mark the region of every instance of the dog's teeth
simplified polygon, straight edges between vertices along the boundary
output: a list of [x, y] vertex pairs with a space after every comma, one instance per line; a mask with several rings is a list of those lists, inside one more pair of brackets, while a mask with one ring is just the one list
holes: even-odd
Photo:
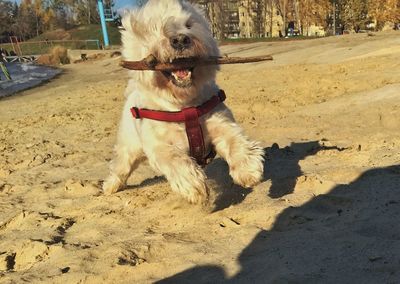
[[172, 63], [173, 61], [172, 57], [171, 59], [170, 57], [169, 62]]

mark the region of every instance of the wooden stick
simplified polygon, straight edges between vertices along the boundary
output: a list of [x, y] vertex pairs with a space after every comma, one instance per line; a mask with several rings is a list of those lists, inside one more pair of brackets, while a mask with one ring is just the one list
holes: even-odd
[[185, 69], [200, 65], [209, 65], [232, 64], [245, 63], [265, 61], [269, 60], [273, 60], [273, 57], [270, 55], [251, 57], [211, 57], [206, 59], [202, 59], [188, 58], [177, 59], [172, 63], [158, 63], [157, 59], [151, 55], [150, 56], [140, 61], [121, 61], [120, 65], [125, 68], [132, 70], [144, 70], [163, 71]]

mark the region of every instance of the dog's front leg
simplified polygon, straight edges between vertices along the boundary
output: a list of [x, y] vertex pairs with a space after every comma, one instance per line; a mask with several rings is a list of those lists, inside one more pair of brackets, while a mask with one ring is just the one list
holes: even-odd
[[204, 203], [207, 201], [209, 192], [205, 182], [206, 177], [200, 166], [185, 152], [172, 145], [163, 144], [155, 147], [149, 147], [145, 149], [146, 156], [147, 156], [151, 165], [165, 176], [171, 185], [172, 190], [182, 195], [191, 203]]
[[110, 194], [115, 193], [124, 188], [129, 177], [132, 171], [136, 169], [139, 164], [144, 158], [143, 153], [141, 149], [137, 149], [133, 150], [123, 146], [122, 147], [117, 144], [115, 147], [115, 156], [111, 163], [110, 168], [110, 175], [105, 181], [103, 185], [103, 190], [105, 194]]
[[114, 149], [114, 157], [110, 165], [110, 174], [103, 184], [103, 190], [105, 194], [112, 194], [122, 189], [126, 184], [126, 182], [133, 170], [135, 170], [138, 166], [145, 158], [140, 140], [129, 113], [129, 109], [124, 111], [121, 123], [119, 130], [117, 142]]
[[216, 113], [207, 120], [206, 125], [213, 144], [218, 154], [227, 161], [230, 170], [230, 174], [234, 182], [244, 187], [249, 188], [254, 186], [261, 181], [263, 174], [264, 151], [257, 142], [251, 141], [244, 135], [242, 129], [234, 121], [230, 116], [229, 111], [220, 113]]

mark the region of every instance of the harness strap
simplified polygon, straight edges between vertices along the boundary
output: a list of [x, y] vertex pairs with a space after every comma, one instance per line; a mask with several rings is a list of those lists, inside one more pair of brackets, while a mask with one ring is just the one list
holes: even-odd
[[[159, 121], [174, 122], [185, 122], [185, 117], [182, 111], [171, 112], [165, 111], [161, 111], [145, 109], [140, 109], [136, 107], [132, 107], [130, 110], [134, 118], [138, 119], [145, 118]], [[223, 90], [219, 90], [217, 96], [214, 96], [203, 104], [199, 106], [195, 107], [196, 110], [199, 117], [209, 112], [220, 103], [224, 101], [226, 98], [225, 92]]]
[[199, 165], [205, 165], [215, 156], [215, 152], [213, 149], [207, 156], [205, 152], [206, 149], [202, 130], [199, 118], [209, 112], [226, 99], [226, 96], [223, 90], [219, 90], [217, 96], [214, 96], [202, 105], [195, 107], [189, 107], [177, 112], [158, 111], [145, 109], [141, 109], [134, 107], [130, 109], [132, 114], [135, 119], [140, 119], [145, 118], [159, 121], [172, 122], [185, 122], [185, 127], [190, 149], [190, 155], [196, 160]]
[[190, 153], [192, 157], [196, 159], [197, 163], [201, 165], [205, 163], [205, 146], [203, 134], [201, 126], [199, 120], [199, 116], [196, 107], [192, 107], [190, 108], [186, 108], [182, 110], [185, 117], [185, 127], [188, 140], [190, 148]]

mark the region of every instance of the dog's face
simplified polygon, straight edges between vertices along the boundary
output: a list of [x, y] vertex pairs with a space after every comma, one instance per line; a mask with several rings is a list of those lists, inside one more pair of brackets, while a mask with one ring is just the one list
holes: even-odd
[[[180, 58], [205, 58], [219, 55], [218, 47], [212, 36], [209, 26], [200, 9], [184, 1], [176, 0], [149, 0], [143, 8], [127, 12], [124, 16], [122, 21], [125, 29], [122, 33], [123, 49], [123, 55], [126, 60], [140, 60], [152, 54], [159, 62], [168, 63]], [[191, 68], [178, 70], [170, 70], [162, 72], [145, 71], [139, 72], [134, 70], [134, 76], [143, 84], [158, 88], [170, 90], [174, 96], [182, 99], [196, 93], [196, 90], [208, 81], [215, 79], [215, 74], [218, 67], [214, 66], [192, 66]]]

